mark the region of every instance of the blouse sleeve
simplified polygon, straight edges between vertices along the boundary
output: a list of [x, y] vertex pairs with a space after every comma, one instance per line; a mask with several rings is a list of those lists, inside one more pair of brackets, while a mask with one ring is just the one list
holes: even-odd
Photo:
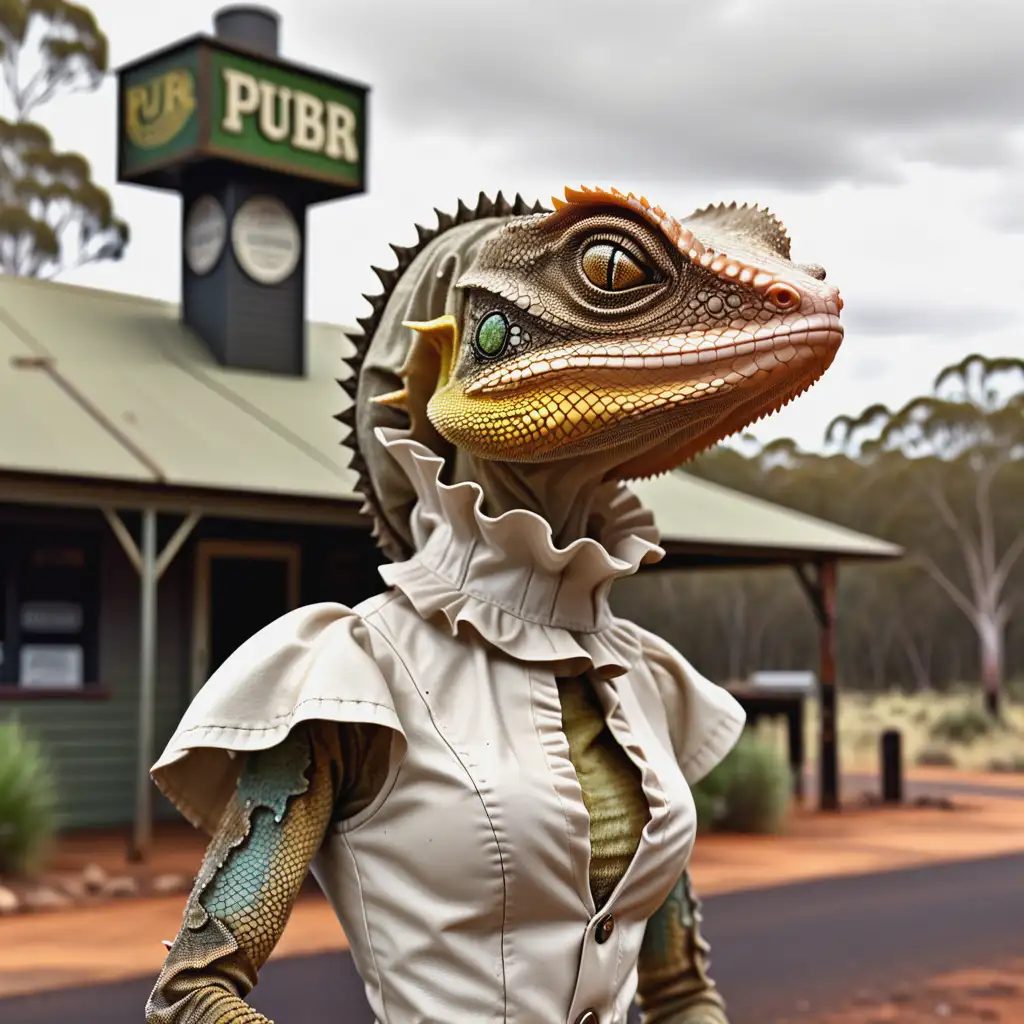
[[711, 771], [728, 753], [739, 739], [745, 725], [746, 715], [741, 705], [725, 688], [710, 681], [695, 669], [693, 665], [669, 644], [653, 633], [642, 631], [641, 637], [645, 662], [654, 677], [660, 700], [664, 708], [674, 751], [687, 782], [692, 786]]
[[302, 722], [315, 721], [380, 726], [390, 733], [390, 764], [397, 765], [405, 755], [406, 740], [388, 684], [375, 658], [370, 627], [355, 611], [338, 603], [321, 603], [294, 610], [264, 628], [239, 647], [210, 678], [196, 696], [151, 773], [161, 791], [193, 825], [211, 834], [216, 830], [235, 791], [244, 759], [239, 755], [276, 748]]

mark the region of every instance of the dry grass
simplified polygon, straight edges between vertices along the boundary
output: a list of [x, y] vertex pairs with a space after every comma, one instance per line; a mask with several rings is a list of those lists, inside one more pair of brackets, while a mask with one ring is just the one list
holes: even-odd
[[[1024, 773], [1024, 704], [1006, 704], [1007, 728], [994, 730], [970, 743], [938, 741], [930, 737], [930, 730], [942, 716], [969, 713], [970, 709], [981, 707], [978, 698], [967, 694], [933, 694], [911, 695], [899, 693], [872, 695], [840, 693], [838, 715], [841, 762], [846, 770], [878, 770], [881, 733], [887, 729], [897, 728], [903, 735], [904, 762], [908, 767], [918, 763], [922, 754], [927, 752], [947, 754], [953, 766], [967, 770], [982, 771], [992, 769], [993, 762], [1014, 763]], [[817, 701], [808, 702], [806, 721], [806, 747], [809, 759], [813, 760], [818, 747], [819, 718]], [[766, 722], [757, 730], [776, 737], [777, 742], [784, 743], [784, 730]]]

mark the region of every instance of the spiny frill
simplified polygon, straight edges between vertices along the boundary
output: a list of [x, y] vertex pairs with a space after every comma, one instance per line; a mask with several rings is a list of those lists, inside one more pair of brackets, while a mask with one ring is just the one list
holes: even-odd
[[552, 212], [538, 202], [531, 205], [518, 194], [510, 203], [500, 191], [493, 200], [481, 191], [475, 208], [470, 208], [460, 199], [454, 216], [435, 208], [437, 226], [430, 229], [416, 223], [417, 242], [410, 246], [390, 245], [398, 262], [394, 269], [371, 267], [381, 283], [382, 290], [378, 295], [363, 295], [372, 308], [369, 314], [357, 320], [360, 330], [348, 336], [356, 352], [347, 362], [351, 371], [350, 377], [337, 381], [351, 399], [351, 406], [334, 417], [350, 429], [343, 442], [352, 452], [349, 466], [357, 475], [357, 489], [364, 501], [361, 512], [373, 518], [373, 535], [379, 547], [393, 560], [402, 560], [411, 554], [402, 541], [388, 527], [360, 448], [361, 439], [356, 428], [357, 402], [361, 368], [387, 305], [400, 279], [419, 254], [439, 236], [456, 227], [475, 221], [493, 218], [504, 218]]

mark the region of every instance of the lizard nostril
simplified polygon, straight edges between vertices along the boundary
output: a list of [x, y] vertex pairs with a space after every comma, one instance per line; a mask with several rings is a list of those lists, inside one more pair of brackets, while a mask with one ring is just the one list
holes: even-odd
[[770, 301], [774, 303], [780, 309], [790, 309], [796, 307], [800, 301], [800, 295], [795, 289], [788, 285], [777, 282], [768, 288], [766, 294]]

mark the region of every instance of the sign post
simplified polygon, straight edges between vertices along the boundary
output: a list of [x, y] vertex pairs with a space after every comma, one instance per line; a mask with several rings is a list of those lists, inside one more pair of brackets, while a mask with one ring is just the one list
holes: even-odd
[[265, 8], [224, 8], [215, 18], [217, 36], [195, 35], [119, 69], [118, 180], [176, 192], [183, 196], [182, 229], [183, 320], [200, 335], [220, 362], [237, 368], [298, 375], [306, 373], [304, 336], [306, 211], [310, 205], [364, 193], [367, 174], [367, 86], [282, 60], [277, 53], [277, 17]]

